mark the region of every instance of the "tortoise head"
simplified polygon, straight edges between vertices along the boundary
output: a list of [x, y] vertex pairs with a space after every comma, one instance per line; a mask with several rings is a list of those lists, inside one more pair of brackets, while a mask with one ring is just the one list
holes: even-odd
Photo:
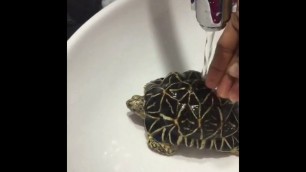
[[144, 98], [143, 96], [135, 95], [133, 97], [126, 102], [127, 107], [133, 112], [135, 113], [143, 119], [145, 119], [144, 105]]

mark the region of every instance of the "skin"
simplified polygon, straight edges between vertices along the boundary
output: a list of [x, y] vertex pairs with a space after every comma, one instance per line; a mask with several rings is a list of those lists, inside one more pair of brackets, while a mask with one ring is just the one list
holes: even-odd
[[225, 28], [223, 33], [218, 41], [215, 54], [208, 72], [207, 77], [206, 83], [207, 87], [213, 89], [217, 89], [217, 93], [220, 97], [229, 99], [234, 102], [239, 102], [239, 0], [238, 2], [237, 12], [232, 13], [230, 21], [227, 24]]

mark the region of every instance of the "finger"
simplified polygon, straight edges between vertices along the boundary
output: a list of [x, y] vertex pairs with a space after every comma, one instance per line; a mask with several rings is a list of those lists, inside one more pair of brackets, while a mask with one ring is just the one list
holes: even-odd
[[220, 38], [217, 45], [214, 57], [211, 63], [210, 68], [207, 75], [206, 85], [210, 88], [214, 88], [219, 84], [227, 69], [227, 67], [233, 56], [236, 50], [238, 44], [239, 38], [238, 31], [235, 27], [232, 22], [233, 20], [231, 19]]
[[236, 56], [235, 56], [230, 63], [229, 68], [228, 66], [227, 74], [229, 74], [231, 76], [235, 78], [239, 78], [239, 58]]
[[235, 81], [231, 89], [230, 90], [229, 95], [229, 99], [234, 102], [238, 102], [239, 100], [239, 81], [238, 79], [236, 80]]
[[217, 91], [217, 95], [222, 98], [227, 98], [229, 97], [229, 93], [231, 88], [233, 84], [234, 78], [233, 78], [226, 74], [222, 79], [219, 85], [218, 86]]

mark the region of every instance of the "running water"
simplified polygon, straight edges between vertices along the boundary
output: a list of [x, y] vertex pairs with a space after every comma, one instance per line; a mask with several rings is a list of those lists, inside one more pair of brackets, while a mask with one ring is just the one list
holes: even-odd
[[205, 80], [209, 67], [210, 63], [213, 57], [212, 56], [212, 46], [213, 40], [215, 33], [214, 31], [209, 31], [205, 32], [207, 33], [206, 37], [204, 53], [204, 64], [202, 72], [202, 76]]

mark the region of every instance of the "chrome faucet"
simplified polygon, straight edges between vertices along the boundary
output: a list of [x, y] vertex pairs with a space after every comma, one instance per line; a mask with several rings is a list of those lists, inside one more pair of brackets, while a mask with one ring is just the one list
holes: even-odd
[[231, 13], [236, 11], [237, 5], [237, 0], [191, 0], [192, 5], [193, 5], [196, 12], [196, 16], [197, 20], [202, 28], [206, 31], [218, 31], [224, 28], [226, 24], [229, 20], [231, 16]]

